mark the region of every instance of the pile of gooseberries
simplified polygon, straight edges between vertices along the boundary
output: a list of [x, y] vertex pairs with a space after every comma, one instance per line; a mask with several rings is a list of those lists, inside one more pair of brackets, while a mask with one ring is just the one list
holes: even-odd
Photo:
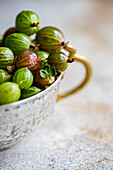
[[[15, 27], [12, 27], [5, 31], [4, 36], [0, 35], [0, 105], [11, 103], [20, 100], [27, 98], [40, 92], [51, 85], [66, 68], [67, 68], [69, 59], [67, 55], [61, 50], [66, 47], [67, 43], [65, 43], [65, 39], [63, 33], [57, 28], [53, 26], [47, 26], [40, 29], [40, 22], [39, 18], [37, 14], [31, 11], [22, 11], [16, 16], [15, 23]], [[35, 39], [31, 39], [32, 35], [34, 35]]]

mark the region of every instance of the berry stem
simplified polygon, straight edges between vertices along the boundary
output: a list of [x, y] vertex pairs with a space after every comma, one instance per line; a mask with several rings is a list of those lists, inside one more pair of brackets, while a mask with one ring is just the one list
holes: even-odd
[[69, 63], [71, 63], [75, 61], [75, 58], [71, 58], [66, 61]]
[[36, 45], [35, 47], [34, 43], [31, 42], [30, 44], [30, 48], [31, 48], [35, 49]]
[[7, 69], [8, 73], [12, 73], [15, 69], [15, 66], [13, 65], [11, 66], [7, 66]]
[[65, 49], [66, 48], [68, 43], [69, 43], [69, 41], [65, 43], [64, 40], [61, 44], [61, 46]]

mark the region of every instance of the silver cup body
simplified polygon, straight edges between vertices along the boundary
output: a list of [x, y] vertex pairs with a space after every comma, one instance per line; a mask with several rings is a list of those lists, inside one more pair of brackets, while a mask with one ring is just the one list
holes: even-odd
[[45, 121], [49, 114], [50, 115], [52, 113], [54, 105], [56, 102], [57, 97], [58, 93], [59, 83], [61, 79], [61, 74], [60, 77], [49, 87], [45, 90], [37, 94], [26, 99], [22, 100], [9, 104], [0, 106], [0, 150], [7, 148], [17, 143], [23, 139], [26, 136], [34, 131]]

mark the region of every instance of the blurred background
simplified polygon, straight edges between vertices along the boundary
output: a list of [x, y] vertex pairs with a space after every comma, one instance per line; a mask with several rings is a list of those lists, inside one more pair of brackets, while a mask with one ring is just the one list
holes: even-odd
[[[111, 0], [72, 0], [68, 1], [68, 0], [57, 1], [47, 0], [49, 1], [43, 0], [33, 0], [32, 2], [29, 0], [19, 0], [21, 1], [10, 0], [10, 2], [7, 0], [0, 0], [0, 18], [1, 22], [0, 27], [0, 33], [2, 34], [10, 27], [15, 26], [15, 19], [17, 14], [23, 10], [31, 10], [35, 12], [39, 15], [40, 21], [40, 28], [49, 25], [56, 26], [64, 33], [66, 41], [67, 41], [75, 47], [78, 53], [83, 55], [87, 57], [92, 64], [93, 70], [93, 75], [92, 79], [93, 83], [92, 89], [90, 89], [91, 85], [91, 81], [88, 87], [93, 94], [92, 97], [99, 98], [99, 93], [104, 96], [100, 99], [107, 101], [106, 102], [111, 101], [111, 97], [108, 92], [112, 87], [112, 83], [110, 83], [113, 73], [113, 65], [110, 61], [112, 60], [113, 48], [112, 49], [113, 43], [113, 24], [112, 20], [113, 16], [113, 1]], [[83, 78], [84, 74], [84, 69], [81, 65], [77, 63], [78, 64], [73, 64], [67, 73], [67, 75], [62, 83], [61, 90], [69, 89], [77, 84]], [[94, 93], [94, 91], [98, 91], [98, 93]], [[100, 92], [103, 90], [103, 93]]]
[[[109, 157], [108, 164], [111, 166], [110, 160], [111, 152], [110, 148], [113, 142], [113, 0], [63, 0], [59, 1], [45, 0], [21, 0], [17, 1], [13, 0], [0, 0], [0, 33], [2, 34], [10, 27], [14, 26], [16, 15], [23, 10], [31, 10], [37, 13], [40, 19], [40, 28], [49, 25], [58, 27], [64, 34], [66, 40], [75, 47], [78, 53], [83, 55], [91, 62], [93, 71], [90, 82], [80, 92], [65, 99], [57, 103], [55, 107], [53, 116], [38, 133], [35, 133], [33, 137], [26, 140], [20, 145], [7, 153], [11, 154], [13, 152], [23, 155], [20, 162], [20, 167], [22, 161], [27, 162], [24, 158], [26, 157], [24, 150], [29, 154], [29, 149], [31, 147], [30, 154], [37, 155], [35, 149], [36, 147], [39, 153], [36, 161], [40, 162], [41, 158], [51, 158], [50, 153], [54, 155], [57, 153], [60, 158], [56, 157], [59, 159], [63, 156], [67, 162], [75, 160], [78, 165], [80, 165], [80, 161], [77, 156], [76, 150], [82, 157], [80, 148], [85, 149], [84, 142], [89, 148], [90, 153], [89, 157], [85, 150], [84, 153], [90, 164], [93, 159], [97, 160]], [[74, 63], [69, 66], [65, 73], [65, 76], [61, 83], [60, 92], [65, 91], [77, 85], [84, 77], [84, 67], [79, 63]], [[65, 164], [62, 160], [59, 164], [59, 168]], [[84, 158], [84, 167], [87, 163], [85, 156]], [[97, 147], [97, 150], [93, 150], [91, 146]], [[103, 143], [107, 144], [102, 150]], [[68, 155], [73, 155], [69, 160]], [[75, 164], [69, 164], [70, 167]], [[92, 155], [97, 152], [98, 150], [98, 154]], [[76, 158], [72, 157], [76, 154]], [[10, 159], [14, 159], [13, 155]], [[47, 142], [45, 147], [45, 141]], [[69, 145], [71, 149], [68, 149]], [[104, 164], [103, 167], [107, 165]]]

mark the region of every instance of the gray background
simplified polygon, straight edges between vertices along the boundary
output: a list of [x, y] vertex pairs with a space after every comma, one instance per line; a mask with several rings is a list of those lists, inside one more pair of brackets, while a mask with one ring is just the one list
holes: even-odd
[[[19, 144], [9, 149], [0, 152], [0, 169], [16, 169], [14, 170], [23, 169], [32, 170], [39, 169], [59, 169], [57, 170], [66, 169], [64, 170], [73, 169], [112, 169], [113, 165], [113, 0], [69, 0], [54, 1], [50, 0], [30, 1], [15, 1], [9, 0], [11, 1], [0, 0], [0, 33], [4, 33], [7, 28], [15, 25], [15, 18], [18, 13], [23, 10], [31, 10], [37, 13], [40, 19], [40, 28], [47, 25], [52, 25], [58, 27], [64, 33], [66, 41], [68, 41], [76, 47], [77, 52], [87, 57], [91, 63], [93, 68], [93, 72], [91, 80], [88, 84], [82, 91], [59, 102], [55, 106], [53, 116], [39, 129], [33, 134], [25, 139]], [[84, 75], [84, 69], [81, 64], [75, 63], [68, 67], [63, 81], [62, 79], [60, 91], [64, 91], [73, 87], [81, 81]]]

